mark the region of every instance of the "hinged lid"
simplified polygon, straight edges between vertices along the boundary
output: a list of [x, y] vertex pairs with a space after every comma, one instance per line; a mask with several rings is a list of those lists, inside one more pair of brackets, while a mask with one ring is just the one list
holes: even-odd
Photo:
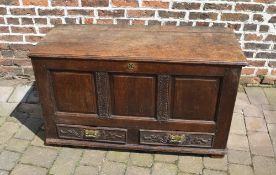
[[235, 37], [234, 33], [229, 29], [222, 28], [192, 27], [153, 26], [130, 26], [108, 25], [61, 25], [51, 30], [31, 51], [29, 56], [36, 59], [43, 58], [62, 58], [112, 60], [148, 61], [159, 62], [195, 63], [202, 64], [240, 65], [246, 65], [246, 59], [241, 50], [240, 45]]

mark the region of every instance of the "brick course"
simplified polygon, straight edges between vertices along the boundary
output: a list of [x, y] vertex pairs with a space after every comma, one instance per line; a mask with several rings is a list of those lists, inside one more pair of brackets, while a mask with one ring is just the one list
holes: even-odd
[[[233, 29], [244, 53], [249, 61], [249, 65], [242, 71], [243, 75], [255, 76], [262, 75], [275, 75], [275, 66], [271, 66], [270, 62], [275, 62], [276, 54], [276, 24], [276, 4], [275, 0], [229, 0], [225, 1], [215, 0], [133, 0], [0, 0], [0, 70], [6, 71], [13, 70], [20, 74], [24, 74], [24, 68], [29, 73], [31, 69], [30, 64], [25, 64], [26, 60], [22, 61], [22, 66], [18, 60], [15, 66], [13, 59], [21, 59], [20, 52], [25, 54], [21, 57], [26, 59], [27, 50], [34, 45], [54, 26], [60, 24], [113, 24], [136, 25], [162, 25], [185, 26], [226, 27]], [[24, 52], [19, 51], [24, 50]]]

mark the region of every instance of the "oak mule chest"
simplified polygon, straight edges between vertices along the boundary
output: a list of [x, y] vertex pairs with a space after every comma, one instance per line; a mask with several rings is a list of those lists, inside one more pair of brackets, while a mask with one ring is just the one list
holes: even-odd
[[61, 25], [51, 30], [40, 43], [33, 48], [29, 55], [32, 61], [43, 111], [46, 133], [46, 144], [66, 145], [150, 151], [163, 152], [190, 153], [218, 155], [224, 155], [242, 66], [246, 65], [245, 58], [239, 48], [239, 44], [231, 30], [220, 28], [208, 28], [143, 26], [89, 25]]

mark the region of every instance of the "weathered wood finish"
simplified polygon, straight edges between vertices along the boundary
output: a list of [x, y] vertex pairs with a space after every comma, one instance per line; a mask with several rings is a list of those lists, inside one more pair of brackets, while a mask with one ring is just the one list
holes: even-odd
[[[63, 26], [52, 30], [30, 53], [35, 74], [44, 115], [46, 134], [46, 143], [50, 144], [83, 146], [135, 150], [202, 154], [223, 155], [226, 146], [237, 90], [241, 67], [246, 63], [232, 32], [222, 29], [194, 28], [150, 27], [78, 26], [71, 26]], [[73, 34], [78, 31], [78, 35]], [[202, 50], [203, 45], [206, 49]]]

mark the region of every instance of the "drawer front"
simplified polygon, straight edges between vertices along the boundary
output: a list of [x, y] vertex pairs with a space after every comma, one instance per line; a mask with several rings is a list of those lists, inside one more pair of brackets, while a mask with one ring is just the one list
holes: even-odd
[[140, 144], [153, 145], [158, 145], [179, 146], [200, 147], [212, 147], [212, 144], [214, 135], [209, 133], [208, 134], [200, 133], [179, 132], [177, 131], [164, 131], [140, 130]]
[[127, 130], [125, 129], [115, 128], [95, 127], [87, 127], [81, 126], [67, 125], [59, 124], [61, 125], [57, 125], [58, 136], [61, 138], [70, 139], [85, 140], [98, 142], [117, 143], [125, 144], [126, 142], [127, 134]]

